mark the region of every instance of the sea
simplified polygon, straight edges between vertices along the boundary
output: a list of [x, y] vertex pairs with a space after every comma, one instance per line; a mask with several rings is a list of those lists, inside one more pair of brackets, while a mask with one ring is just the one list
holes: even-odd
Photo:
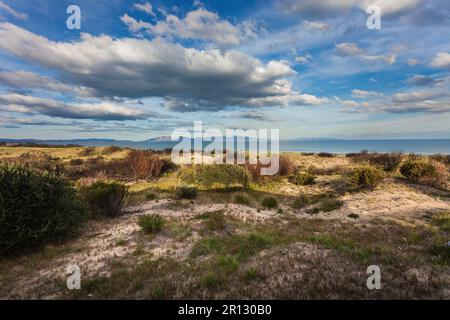
[[[450, 139], [444, 139], [414, 140], [412, 139], [361, 140], [313, 139], [309, 140], [296, 139], [294, 140], [280, 140], [280, 151], [285, 152], [305, 152], [314, 153], [325, 152], [337, 154], [342, 154], [358, 152], [365, 150], [372, 152], [397, 152], [421, 154], [427, 155], [432, 154], [450, 154]], [[162, 150], [168, 148], [172, 148], [177, 142], [163, 141], [154, 141], [150, 140], [146, 141], [108, 140], [97, 139], [75, 140], [33, 140], [34, 143], [41, 143], [58, 145], [69, 144], [74, 144], [84, 146], [105, 146], [114, 145], [139, 149], [147, 149]], [[9, 139], [8, 142], [13, 142]]]

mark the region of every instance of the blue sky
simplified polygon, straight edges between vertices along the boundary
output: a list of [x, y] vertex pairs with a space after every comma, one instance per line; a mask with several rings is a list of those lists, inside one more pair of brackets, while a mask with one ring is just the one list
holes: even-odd
[[[0, 0], [0, 138], [70, 139], [77, 138], [106, 138], [140, 140], [169, 134], [178, 127], [191, 128], [194, 121], [203, 121], [205, 127], [230, 128], [278, 128], [282, 138], [319, 137], [356, 139], [383, 138], [450, 138], [450, 2], [446, 0], [350, 0], [194, 1], [34, 0]], [[81, 10], [81, 30], [69, 30], [66, 26], [67, 6], [77, 4]], [[375, 4], [381, 11], [381, 29], [368, 29], [366, 8]]]

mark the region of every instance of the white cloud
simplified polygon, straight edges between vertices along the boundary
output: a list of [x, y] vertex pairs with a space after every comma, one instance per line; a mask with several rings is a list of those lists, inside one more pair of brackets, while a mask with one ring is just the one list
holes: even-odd
[[310, 62], [309, 61], [306, 57], [302, 56], [297, 56], [296, 58], [295, 56], [295, 61], [298, 63], [302, 64], [306, 64]]
[[356, 43], [350, 42], [346, 42], [344, 43], [340, 43], [335, 45], [337, 54], [342, 57], [363, 55], [363, 51]]
[[325, 31], [330, 29], [331, 27], [329, 24], [317, 21], [309, 21], [307, 20], [303, 22], [303, 26], [307, 29], [310, 30], [314, 30]]
[[407, 59], [409, 60], [407, 61], [409, 66], [415, 66], [421, 63], [416, 59], [412, 58], [411, 59]]
[[328, 16], [334, 14], [344, 12], [356, 7], [364, 11], [371, 5], [379, 6], [383, 15], [390, 15], [415, 9], [418, 5], [425, 0], [347, 0], [338, 0], [340, 1], [332, 0], [279, 0], [284, 11], [288, 13], [293, 13], [306, 14], [310, 16]]
[[126, 14], [120, 17], [120, 18], [123, 23], [128, 26], [129, 30], [134, 33], [138, 33], [142, 30], [145, 30], [152, 27], [153, 26], [149, 23], [142, 21], [143, 20], [138, 21], [132, 17], [130, 17], [130, 16]]
[[16, 18], [16, 19], [25, 20], [28, 18], [28, 15], [24, 13], [19, 12], [15, 10], [6, 4], [4, 2], [0, 1], [0, 10], [1, 10]]
[[0, 84], [10, 87], [17, 88], [24, 88], [41, 89], [49, 91], [69, 93], [73, 93], [79, 96], [89, 96], [93, 94], [88, 88], [79, 87], [62, 83], [53, 79], [46, 77], [44, 77], [34, 73], [22, 70], [10, 71], [0, 70]]
[[352, 90], [352, 95], [356, 98], [363, 98], [376, 97], [383, 96], [383, 94], [379, 92], [362, 90], [357, 89], [353, 89], [355, 90]]
[[146, 119], [152, 116], [157, 117], [159, 115], [107, 102], [95, 103], [76, 103], [70, 104], [51, 99], [23, 95], [21, 94], [5, 94], [0, 96], [0, 110], [7, 112], [16, 112], [28, 114], [40, 114], [52, 117], [56, 117], [72, 119], [117, 120], [121, 121], [126, 120]]
[[355, 56], [360, 57], [364, 60], [368, 62], [377, 61], [382, 61], [386, 63], [391, 65], [396, 62], [396, 54], [384, 55], [369, 55], [355, 43], [351, 42], [346, 42], [344, 43], [340, 43], [335, 45], [336, 54], [341, 57], [348, 57]]
[[433, 60], [431, 64], [432, 67], [441, 68], [445, 68], [450, 69], [450, 53], [444, 52], [439, 52]]
[[[277, 103], [314, 104], [318, 102], [311, 96], [295, 94], [287, 78], [296, 74], [286, 62], [278, 61], [270, 61], [265, 64], [253, 57], [233, 50], [224, 52], [218, 49], [198, 50], [167, 42], [162, 39], [147, 40], [126, 38], [114, 39], [105, 35], [95, 37], [88, 34], [82, 34], [80, 41], [68, 42], [54, 42], [9, 23], [2, 23], [0, 27], [0, 49], [28, 61], [59, 71], [61, 78], [73, 85], [89, 88], [96, 97], [125, 97], [129, 98], [158, 97], [165, 98], [167, 106], [177, 106], [176, 109], [185, 111], [207, 109], [216, 110], [231, 106], [250, 106], [256, 104]], [[186, 108], [180, 109], [183, 104]]]
[[146, 13], [150, 15], [155, 16], [155, 13], [153, 12], [153, 8], [151, 4], [147, 2], [143, 3], [133, 3], [135, 4], [133, 6], [137, 9]]
[[401, 103], [405, 103], [418, 102], [444, 97], [446, 97], [450, 95], [450, 93], [443, 92], [437, 91], [432, 91], [426, 90], [428, 91], [415, 91], [403, 93], [398, 93], [394, 95], [392, 99], [394, 102]]
[[211, 41], [222, 46], [239, 45], [244, 35], [248, 33], [248, 25], [244, 25], [245, 29], [243, 31], [238, 27], [225, 20], [221, 20], [218, 15], [203, 8], [198, 8], [195, 10], [191, 11], [186, 14], [185, 18], [181, 19], [175, 15], [169, 14], [166, 16], [164, 21], [160, 21], [155, 24], [146, 23], [141, 21], [137, 22], [135, 19], [125, 15], [120, 19], [129, 26], [130, 30], [134, 32], [143, 28], [149, 34], [154, 36], [171, 37], [182, 39], [197, 39], [207, 41]]

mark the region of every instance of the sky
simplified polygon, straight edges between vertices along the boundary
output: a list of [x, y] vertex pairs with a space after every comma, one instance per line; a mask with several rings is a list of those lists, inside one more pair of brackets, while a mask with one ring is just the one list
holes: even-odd
[[[450, 0], [272, 0], [267, 1], [215, 0], [205, 1], [51, 0], [0, 0], [0, 138], [68, 139], [107, 138], [122, 140], [140, 140], [169, 135], [177, 128], [193, 129], [193, 121], [203, 121], [204, 128], [279, 129], [281, 138], [406, 139], [450, 139]], [[66, 23], [72, 13], [66, 11], [71, 4], [80, 7], [80, 29], [69, 29]], [[367, 9], [373, 5], [380, 10], [381, 28], [368, 28], [367, 20], [374, 21]]]

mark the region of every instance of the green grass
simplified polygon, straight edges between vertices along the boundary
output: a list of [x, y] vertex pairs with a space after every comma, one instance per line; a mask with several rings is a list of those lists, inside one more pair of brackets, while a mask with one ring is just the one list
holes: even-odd
[[446, 231], [450, 231], [450, 212], [446, 212], [444, 213], [440, 213], [432, 217], [432, 224], [441, 230]]
[[138, 224], [141, 228], [144, 233], [149, 235], [158, 233], [162, 228], [165, 222], [163, 217], [161, 215], [155, 214], [150, 214], [152, 215], [148, 215], [140, 216], [138, 219]]
[[361, 263], [366, 264], [370, 262], [374, 257], [379, 257], [383, 256], [383, 261], [387, 261], [392, 258], [386, 254], [384, 257], [382, 252], [379, 250], [364, 246], [363, 244], [359, 245], [353, 240], [347, 239], [343, 239], [339, 237], [326, 234], [316, 235], [308, 237], [307, 240], [312, 243], [317, 244], [326, 248], [335, 250], [344, 255], [349, 256], [355, 259]]

